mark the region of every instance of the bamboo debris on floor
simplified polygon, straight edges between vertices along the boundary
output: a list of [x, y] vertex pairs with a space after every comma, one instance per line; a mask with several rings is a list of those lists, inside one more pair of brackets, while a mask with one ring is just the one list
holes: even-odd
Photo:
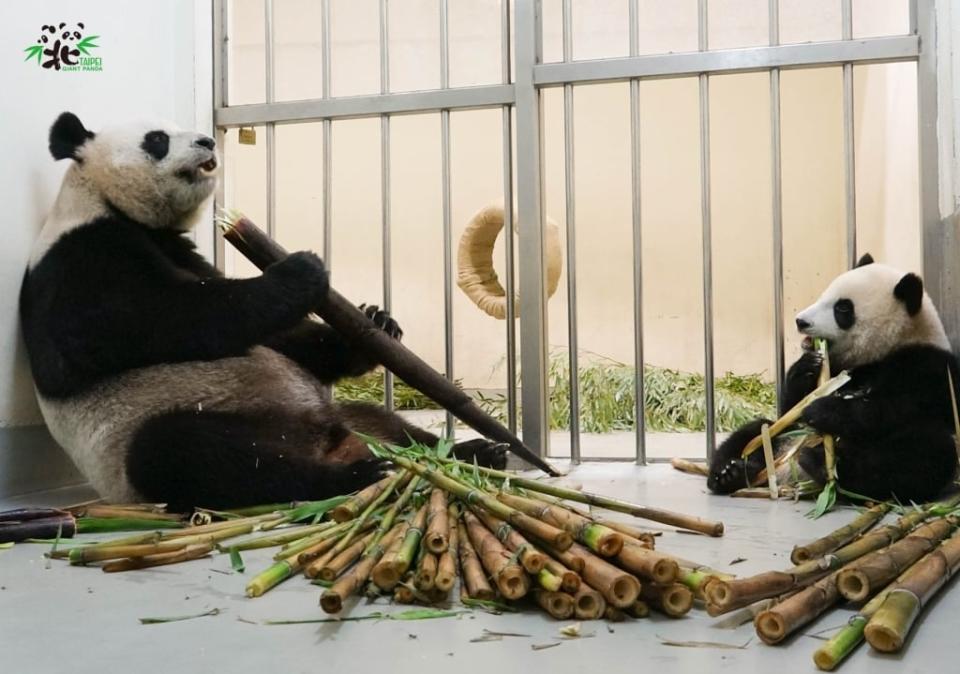
[[[151, 513], [158, 528], [173, 522], [182, 528], [147, 532], [94, 545], [76, 546], [62, 555], [75, 565], [98, 566], [111, 573], [185, 561], [218, 552], [230, 555], [235, 568], [241, 568], [240, 550], [277, 547], [273, 565], [253, 575], [245, 590], [252, 599], [301, 574], [326, 587], [319, 600], [326, 613], [341, 613], [352, 595], [389, 596], [397, 603], [441, 604], [449, 601], [459, 578], [463, 600], [538, 607], [557, 618], [620, 620], [648, 614], [649, 607], [673, 617], [683, 615], [693, 602], [693, 592], [678, 581], [697, 570], [697, 583], [728, 576], [687, 561], [683, 572], [678, 560], [654, 549], [654, 535], [628, 524], [604, 521], [564, 500], [565, 489], [551, 485], [540, 492], [530, 488], [540, 482], [447, 459], [445, 446], [432, 450], [417, 446], [404, 450], [373, 446], [374, 452], [394, 463], [398, 471], [348, 497], [338, 497], [327, 502], [278, 504], [278, 510], [254, 508], [239, 512], [198, 509], [199, 517], [168, 515], [161, 506], [99, 506], [93, 512], [126, 520], [139, 513]], [[649, 513], [650, 508], [576, 491], [575, 502], [601, 507], [607, 502], [615, 511]], [[670, 520], [718, 534], [723, 525], [668, 512]]]

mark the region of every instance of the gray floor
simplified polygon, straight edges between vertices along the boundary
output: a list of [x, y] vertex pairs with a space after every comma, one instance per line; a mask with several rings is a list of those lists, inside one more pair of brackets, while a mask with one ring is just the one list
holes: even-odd
[[[843, 624], [848, 613], [835, 610], [779, 648], [759, 644], [750, 625], [724, 630], [697, 608], [687, 618], [673, 621], [659, 617], [609, 626], [601, 622], [582, 623], [585, 639], [558, 641], [560, 624], [533, 611], [514, 615], [465, 614], [457, 618], [413, 622], [371, 621], [285, 626], [253, 624], [263, 620], [324, 617], [317, 605], [319, 589], [295, 577], [258, 600], [243, 598], [246, 575], [231, 574], [225, 556], [166, 568], [111, 575], [89, 568], [75, 568], [42, 559], [43, 546], [19, 545], [0, 554], [0, 672], [38, 672], [102, 673], [119, 669], [141, 673], [248, 672], [422, 672], [443, 671], [497, 673], [538, 669], [544, 672], [636, 672], [652, 666], [659, 672], [815, 672], [810, 657], [820, 642], [808, 634]], [[593, 464], [575, 468], [570, 477], [591, 490], [725, 521], [728, 533], [721, 540], [667, 531], [658, 541], [661, 549], [723, 569], [735, 558], [746, 558], [730, 570], [742, 575], [787, 566], [790, 546], [825, 533], [850, 518], [850, 512], [835, 512], [814, 523], [803, 516], [809, 505], [708, 496], [702, 478], [680, 474], [661, 464], [640, 469], [628, 464]], [[864, 646], [840, 671], [852, 673], [951, 671], [960, 619], [960, 594], [951, 587], [936, 603], [901, 657], [877, 656]], [[194, 614], [214, 608], [223, 609], [218, 616], [152, 626], [139, 624], [140, 617]], [[742, 650], [667, 646], [662, 639], [748, 645]], [[76, 500], [83, 492], [69, 491], [20, 499], [20, 503]], [[531, 635], [472, 644], [486, 629]], [[244, 554], [249, 571], [264, 568], [270, 554], [266, 552]], [[397, 608], [361, 603], [351, 606], [347, 616]], [[532, 644], [560, 643], [546, 650], [532, 650]]]

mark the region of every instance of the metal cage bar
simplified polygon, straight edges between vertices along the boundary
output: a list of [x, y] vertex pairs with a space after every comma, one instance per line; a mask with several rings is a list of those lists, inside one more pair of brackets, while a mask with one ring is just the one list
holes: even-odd
[[[517, 388], [516, 335], [515, 272], [513, 186], [513, 126], [511, 105], [503, 105], [502, 110], [502, 141], [504, 228], [506, 331], [507, 424], [511, 432], [516, 433], [517, 427]], [[501, 84], [510, 85], [511, 43], [510, 0], [501, 0]]]
[[[390, 117], [385, 114], [380, 117], [381, 203], [381, 243], [382, 265], [383, 309], [388, 312], [392, 310], [391, 226]], [[387, 0], [379, 0], [380, 94], [389, 93], [389, 17]], [[384, 407], [389, 410], [394, 410], [394, 377], [392, 372], [384, 368]]]
[[[569, 411], [570, 459], [576, 465], [581, 462], [580, 429], [580, 395], [577, 296], [575, 175], [574, 124], [574, 93], [572, 84], [564, 84], [563, 89], [565, 211], [566, 237], [566, 266], [568, 317]], [[572, 29], [572, 0], [562, 0], [562, 26], [563, 60], [566, 64], [572, 61], [573, 40]]]
[[[266, 219], [266, 225], [267, 233], [273, 238], [276, 233], [276, 155], [275, 126], [274, 122], [267, 122], [266, 127], [265, 149], [266, 161], [266, 200], [267, 204]], [[274, 103], [275, 97], [274, 70], [274, 13], [273, 0], [264, 0], [265, 50], [265, 100], [268, 105]]]
[[[843, 128], [845, 208], [847, 267], [852, 269], [857, 259], [856, 183], [855, 176], [855, 150], [853, 64], [848, 62], [842, 65]], [[844, 40], [852, 40], [852, 0], [841, 0], [842, 16], [842, 36]]]
[[[440, 113], [441, 125], [441, 164], [443, 241], [444, 301], [445, 375], [450, 381], [454, 381], [453, 280], [453, 258], [450, 156], [450, 109], [442, 109]], [[439, 0], [440, 14], [440, 69], [441, 89], [446, 90], [449, 86], [449, 35], [448, 0]], [[455, 418], [449, 410], [445, 413], [445, 436], [452, 439], [455, 434]]]
[[[643, 311], [643, 288], [641, 184], [640, 105], [639, 79], [633, 78], [630, 81], [630, 121], [632, 224], [633, 248], [634, 357], [635, 369], [634, 390], [635, 442], [635, 461], [639, 466], [647, 463], [646, 447], [645, 414]], [[639, 51], [639, 15], [638, 0], [629, 0], [629, 47], [631, 56], [636, 56]]]
[[[781, 116], [780, 85], [780, 68], [771, 68], [770, 73], [770, 91], [769, 95], [771, 140], [771, 197], [773, 288], [774, 312], [774, 372], [778, 410], [782, 403], [785, 375], [784, 320], [783, 226], [782, 197]], [[769, 0], [768, 7], [769, 31], [769, 41], [771, 46], [779, 44], [779, 0]]]
[[[702, 267], [703, 289], [705, 417], [707, 459], [711, 460], [715, 447], [715, 396], [714, 361], [713, 306], [711, 198], [710, 175], [710, 127], [709, 104], [709, 75], [702, 72], [699, 76], [700, 174], [700, 188], [702, 231]], [[708, 50], [707, 0], [698, 0], [698, 46], [703, 51]]]
[[[215, 109], [225, 109], [229, 103], [229, 88], [228, 84], [229, 66], [229, 38], [228, 29], [229, 23], [228, 4], [227, 0], [213, 0], [212, 13], [214, 34], [212, 54], [214, 67], [213, 88], [213, 100]], [[214, 227], [214, 266], [223, 273], [225, 269], [225, 241], [218, 227]], [[217, 180], [217, 185], [214, 196], [214, 212], [227, 206], [226, 201], [225, 180]], [[226, 129], [215, 124], [215, 139], [221, 153], [225, 151], [226, 139]]]
[[[332, 123], [331, 119], [327, 118], [322, 120], [322, 207], [323, 229], [323, 257], [328, 273], [332, 275], [333, 234], [332, 219]], [[322, 67], [322, 79], [321, 88], [322, 98], [325, 102], [331, 98], [331, 56], [332, 52], [331, 37], [331, 23], [330, 0], [322, 0], [321, 11]]]

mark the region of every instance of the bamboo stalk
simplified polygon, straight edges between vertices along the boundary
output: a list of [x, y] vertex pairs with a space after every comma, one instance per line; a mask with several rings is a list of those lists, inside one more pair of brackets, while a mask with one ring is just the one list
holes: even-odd
[[458, 464], [465, 470], [475, 470], [484, 475], [503, 480], [509, 480], [512, 486], [549, 495], [571, 501], [631, 515], [642, 519], [646, 519], [716, 537], [723, 536], [723, 524], [675, 512], [643, 506], [593, 493], [580, 491], [541, 481], [526, 478], [492, 468], [476, 467], [450, 459], [440, 461], [446, 465]]
[[728, 574], [721, 573], [707, 567], [682, 567], [681, 565], [677, 580], [693, 592], [695, 599], [706, 601], [705, 586], [708, 581], [713, 578], [718, 578], [722, 580], [732, 580], [734, 577]]
[[173, 521], [178, 522], [182, 521], [183, 517], [176, 514], [126, 507], [102, 505], [91, 505], [85, 509], [82, 516], [94, 518], [133, 518], [141, 520]]
[[[92, 549], [98, 548], [134, 545], [154, 544], [161, 540], [160, 532], [154, 531], [95, 543], [84, 547]], [[48, 557], [54, 559], [68, 559], [72, 548], [59, 548], [44, 554]]]
[[602, 594], [584, 583], [580, 585], [577, 591], [572, 595], [574, 600], [574, 612], [577, 619], [582, 620], [591, 620], [598, 619], [603, 616], [607, 606], [607, 602]]
[[357, 540], [351, 545], [339, 553], [319, 570], [318, 577], [326, 581], [332, 581], [338, 577], [341, 573], [359, 558], [374, 535], [372, 532], [362, 538]]
[[684, 585], [676, 583], [666, 586], [661, 586], [650, 584], [643, 584], [640, 597], [647, 605], [656, 609], [668, 616], [674, 618], [679, 618], [689, 612], [693, 604], [693, 593]]
[[668, 556], [654, 550], [648, 549], [640, 545], [632, 544], [626, 544], [616, 558], [618, 564], [633, 573], [648, 579], [659, 585], [671, 585], [680, 578], [680, 568], [678, 563]]
[[651, 549], [655, 548], [655, 537], [660, 533], [641, 529], [615, 520], [608, 519], [593, 512], [585, 511], [561, 499], [545, 494], [531, 491], [526, 495], [531, 498], [561, 507], [589, 520], [614, 530], [622, 535], [625, 543], [630, 542], [642, 545]]
[[561, 507], [506, 493], [500, 491], [497, 495], [498, 500], [517, 510], [570, 533], [580, 542], [595, 552], [605, 557], [611, 557], [617, 555], [623, 547], [623, 537], [617, 532], [605, 526], [598, 524], [583, 516]]
[[573, 557], [581, 559], [583, 563], [583, 570], [580, 575], [585, 582], [593, 588], [601, 593], [608, 602], [618, 608], [625, 608], [629, 606], [640, 596], [641, 584], [635, 577], [621, 570], [594, 554], [586, 548], [578, 544], [574, 544], [567, 552]]
[[[773, 423], [769, 428], [769, 434], [772, 439], [800, 419], [805, 408], [818, 399], [832, 394], [850, 381], [850, 375], [844, 371], [819, 386]], [[762, 438], [759, 434], [747, 444], [742, 451], [741, 457], [746, 458], [762, 446]]]
[[628, 616], [623, 610], [611, 606], [607, 606], [603, 618], [609, 622], [622, 622], [626, 620]]
[[534, 589], [534, 595], [538, 605], [554, 618], [560, 620], [565, 620], [574, 615], [574, 602], [573, 598], [566, 594], [561, 592], [552, 592], [540, 589]]
[[399, 583], [403, 576], [394, 563], [397, 554], [402, 546], [407, 530], [410, 526], [410, 522], [400, 522], [395, 528], [400, 525], [401, 529], [390, 545], [377, 544], [385, 550], [371, 570], [370, 577], [376, 586], [385, 591], [391, 590]]
[[547, 556], [538, 550], [509, 524], [479, 508], [475, 508], [471, 510], [483, 523], [510, 551], [518, 555], [519, 560], [526, 571], [531, 574], [537, 574], [543, 569]]
[[153, 543], [106, 546], [108, 545], [74, 547], [69, 552], [68, 557], [71, 565], [84, 565], [89, 563], [117, 559], [143, 557], [184, 549], [191, 545], [197, 545], [211, 543], [248, 533], [252, 526], [248, 524], [237, 527], [233, 530], [228, 529], [207, 534], [201, 534], [168, 540], [159, 540]]
[[493, 600], [496, 596], [485, 576], [482, 567], [465, 528], [461, 521], [458, 525], [459, 556], [462, 567], [462, 588], [466, 589], [467, 594], [470, 598], [484, 600]]
[[448, 549], [439, 556], [435, 587], [447, 592], [451, 590], [458, 574], [459, 562], [458, 550], [459, 546], [458, 529], [457, 525], [458, 511], [455, 505], [451, 504], [448, 508], [447, 518], [448, 522]]
[[925, 557], [922, 563], [915, 564], [889, 592], [883, 602], [870, 619], [864, 630], [865, 639], [873, 648], [882, 652], [896, 652], [901, 649], [917, 617], [928, 603], [960, 567], [960, 535], [955, 535]]
[[795, 546], [791, 554], [791, 561], [795, 564], [800, 564], [823, 556], [847, 544], [872, 527], [884, 517], [889, 510], [889, 504], [881, 503], [861, 513], [850, 523], [837, 529], [823, 537], [801, 546]]
[[434, 489], [431, 494], [430, 504], [427, 519], [427, 528], [424, 538], [424, 544], [429, 551], [436, 555], [441, 554], [447, 550], [449, 544], [448, 540], [449, 526], [447, 516], [447, 493], [441, 489]]
[[706, 477], [709, 476], [709, 467], [704, 463], [691, 461], [679, 458], [673, 458], [671, 461], [671, 466], [675, 469], [679, 471]]
[[371, 499], [356, 518], [352, 520], [352, 525], [327, 555], [336, 555], [346, 549], [355, 539], [361, 529], [374, 513], [395, 491], [404, 481], [412, 478], [412, 474], [402, 471], [395, 474], [384, 489]]
[[771, 608], [758, 614], [754, 622], [757, 634], [766, 643], [772, 645], [780, 642], [796, 630], [814, 619], [834, 604], [840, 598], [837, 586], [837, 573], [835, 572], [805, 588]]
[[230, 547], [239, 551], [280, 546], [332, 528], [337, 525], [331, 521], [318, 524], [294, 528], [289, 531], [284, 531], [263, 536], [253, 537], [232, 543]]
[[371, 572], [380, 560], [384, 553], [384, 548], [392, 545], [406, 528], [407, 524], [403, 522], [396, 525], [376, 544], [372, 550], [366, 551], [360, 561], [338, 579], [333, 586], [324, 591], [320, 600], [321, 607], [327, 614], [336, 613], [342, 610], [343, 600], [347, 597], [363, 588], [371, 574]]
[[420, 548], [424, 551], [418, 562], [416, 573], [414, 579], [414, 585], [420, 590], [426, 592], [435, 588], [436, 578], [437, 574], [438, 560], [436, 555], [430, 552], [426, 551], [426, 548]]
[[[319, 539], [309, 547], [301, 550], [297, 553], [299, 563], [303, 566], [304, 574], [309, 578], [315, 578], [320, 576], [323, 569], [329, 565], [335, 557], [350, 548], [352, 544], [339, 551], [335, 550], [341, 541], [336, 538], [340, 534], [335, 534], [331, 532], [328, 536]], [[373, 522], [368, 520], [358, 529], [357, 534], [364, 533], [373, 527]], [[365, 538], [367, 545], [365, 549], [369, 549], [373, 538]], [[349, 521], [338, 526], [352, 526]]]
[[900, 540], [886, 548], [881, 549], [864, 556], [848, 565], [838, 572], [837, 584], [840, 594], [849, 601], [862, 602], [892, 581], [907, 568], [932, 550], [956, 528], [957, 522], [952, 518], [943, 518], [922, 525]]
[[[337, 539], [353, 526], [353, 522], [345, 522], [331, 527], [299, 539], [292, 541], [280, 549], [273, 557], [277, 561], [313, 548], [320, 542], [330, 539]], [[360, 529], [364, 530], [373, 524], [369, 522]], [[301, 562], [306, 563], [306, 559]]]
[[512, 556], [495, 535], [487, 529], [479, 519], [468, 510], [463, 512], [463, 518], [468, 534], [475, 549], [488, 576], [493, 579], [502, 595], [508, 599], [518, 599], [526, 595], [530, 588], [529, 578], [521, 566], [512, 562]]
[[120, 572], [164, 565], [174, 564], [192, 560], [207, 556], [214, 548], [214, 543], [203, 543], [188, 546], [180, 550], [133, 558], [122, 559], [108, 562], [102, 566], [102, 570], [107, 573]]
[[549, 542], [555, 547], [562, 549], [568, 548], [572, 542], [572, 536], [567, 532], [540, 521], [502, 503], [489, 494], [464, 483], [434, 469], [398, 455], [391, 455], [390, 460], [402, 467], [412, 471], [431, 482], [436, 486], [456, 496], [469, 505], [479, 505], [492, 514], [510, 523], [515, 527]]
[[393, 560], [398, 576], [402, 576], [412, 565], [421, 544], [429, 506], [425, 504], [420, 508], [411, 521], [405, 533], [402, 543]]
[[[367, 317], [331, 287], [314, 309], [320, 317], [353, 344], [371, 355], [402, 380], [426, 395], [484, 436], [507, 444], [512, 452], [532, 465], [551, 475], [557, 475], [557, 471], [512, 433], [480, 408], [472, 398], [400, 343], [381, 330]], [[287, 252], [251, 221], [236, 211], [220, 214], [217, 220], [224, 237], [261, 270], [287, 257]]]
[[569, 594], [574, 594], [579, 590], [582, 584], [580, 576], [576, 573], [552, 557], [544, 555], [544, 569], [561, 579], [561, 590]]
[[767, 477], [769, 496], [773, 501], [779, 498], [779, 488], [777, 484], [777, 479], [773, 449], [771, 437], [769, 433], [769, 425], [764, 423], [761, 427], [761, 440]]
[[381, 495], [389, 486], [393, 485], [396, 475], [388, 475], [382, 479], [364, 488], [330, 511], [330, 516], [335, 522], [340, 523], [357, 518], [364, 509]]
[[535, 576], [538, 586], [545, 590], [555, 592], [562, 591], [563, 579], [559, 576], [555, 575], [545, 568], [542, 568]]
[[251, 524], [256, 525], [283, 517], [283, 513], [271, 513], [265, 515], [255, 516], [246, 518], [229, 520], [204, 525], [165, 530], [161, 534], [162, 539], [170, 539], [185, 536], [191, 536], [199, 534], [206, 534], [233, 528], [242, 525]]
[[649, 606], [645, 601], [638, 599], [635, 603], [626, 609], [629, 616], [640, 619], [648, 617], [650, 612]]
[[394, 591], [393, 598], [395, 602], [403, 604], [412, 604], [416, 598], [413, 584], [414, 580], [414, 576], [413, 572], [408, 572], [400, 582], [395, 586]]

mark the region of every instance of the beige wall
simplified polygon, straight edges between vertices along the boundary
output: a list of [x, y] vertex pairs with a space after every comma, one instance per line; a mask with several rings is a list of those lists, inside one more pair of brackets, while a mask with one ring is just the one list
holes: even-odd
[[[738, 74], [710, 78], [715, 353], [717, 371], [771, 373], [773, 309], [769, 85], [767, 74]], [[697, 79], [644, 81], [640, 86], [645, 354], [647, 362], [687, 370], [703, 369], [702, 258]], [[581, 348], [631, 363], [633, 354], [632, 245], [628, 84], [579, 86], [575, 92], [575, 125], [578, 322]], [[781, 79], [785, 319], [789, 360], [796, 352], [792, 319], [845, 264], [841, 86], [840, 68], [786, 71]], [[915, 66], [900, 64], [855, 68], [858, 239], [861, 250], [903, 268], [918, 269], [920, 260], [917, 189]], [[443, 364], [442, 237], [439, 114], [397, 117], [391, 121], [391, 151], [394, 312], [406, 331], [405, 341], [440, 369]], [[333, 124], [333, 283], [355, 301], [378, 301], [381, 295], [380, 123], [372, 119]], [[320, 123], [277, 128], [277, 233], [287, 247], [321, 250], [323, 235]], [[455, 112], [451, 116], [452, 213], [455, 238], [475, 210], [502, 199], [500, 110]], [[319, 2], [276, 0], [276, 91], [279, 99], [314, 97], [321, 91]], [[333, 0], [332, 88], [335, 96], [378, 93], [377, 1]], [[437, 3], [431, 0], [391, 1], [391, 90], [430, 88], [439, 86]], [[450, 2], [451, 84], [495, 83], [501, 75], [498, 1]], [[455, 288], [455, 374], [472, 387], [504, 387], [504, 323], [483, 315]], [[257, 0], [235, 0], [231, 103], [263, 101], [263, 12]], [[628, 52], [626, 0], [574, 2], [575, 58], [622, 56]], [[696, 49], [696, 1], [641, 1], [641, 44], [645, 53]], [[240, 146], [231, 130], [226, 151], [228, 202], [261, 222], [266, 219], [263, 129], [255, 146]], [[710, 0], [711, 47], [728, 48], [767, 43], [767, 0]], [[546, 211], [564, 225], [563, 105], [560, 89], [544, 91]], [[838, 2], [781, 0], [781, 40], [791, 42], [840, 38]], [[855, 0], [855, 36], [905, 32], [906, 2]], [[567, 341], [566, 276], [549, 304], [551, 346]], [[560, 58], [560, 1], [544, 2], [545, 60]], [[238, 273], [253, 273], [249, 266], [230, 257], [227, 264]]]

